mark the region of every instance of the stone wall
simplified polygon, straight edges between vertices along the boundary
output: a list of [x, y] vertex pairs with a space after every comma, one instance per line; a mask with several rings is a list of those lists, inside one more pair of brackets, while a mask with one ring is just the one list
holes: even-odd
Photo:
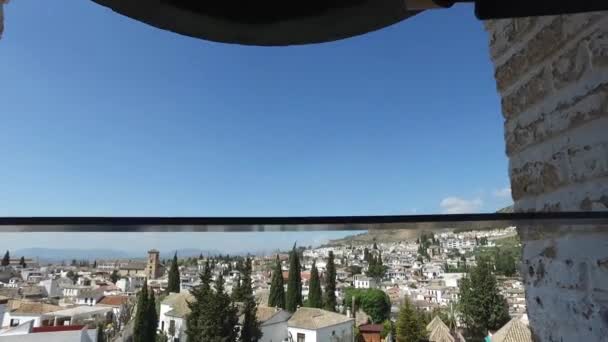
[[[585, 14], [490, 21], [485, 24], [490, 37], [490, 54], [494, 63], [497, 88], [500, 93], [512, 193], [516, 211], [571, 211], [608, 210], [608, 11]], [[522, 269], [525, 278], [528, 313], [536, 341], [608, 341], [608, 227], [590, 227], [518, 227], [524, 245]]]

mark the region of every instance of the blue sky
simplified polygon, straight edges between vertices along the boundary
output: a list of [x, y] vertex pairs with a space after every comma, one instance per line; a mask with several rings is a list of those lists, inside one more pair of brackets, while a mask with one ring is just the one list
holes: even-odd
[[[89, 1], [70, 1], [60, 6], [33, 0], [19, 0], [5, 6], [5, 32], [0, 44], [1, 105], [0, 146], [0, 216], [83, 215], [124, 216], [243, 216], [356, 215], [460, 212], [491, 212], [510, 203], [502, 118], [487, 47], [488, 37], [470, 5], [426, 13], [380, 31], [342, 41], [317, 45], [275, 48], [250, 47], [207, 42], [162, 31], [114, 13]], [[14, 245], [26, 244], [16, 235]]]

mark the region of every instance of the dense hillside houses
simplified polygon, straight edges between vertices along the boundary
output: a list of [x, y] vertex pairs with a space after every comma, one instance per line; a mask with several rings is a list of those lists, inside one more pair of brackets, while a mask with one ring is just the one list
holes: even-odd
[[[252, 257], [250, 274], [251, 290], [257, 304], [255, 316], [264, 342], [291, 341], [303, 342], [318, 341], [353, 342], [356, 336], [366, 341], [393, 342], [395, 331], [384, 327], [390, 321], [396, 324], [404, 302], [409, 302], [419, 312], [437, 316], [437, 312], [449, 313], [460, 300], [459, 285], [483, 255], [496, 258], [496, 277], [501, 295], [507, 300], [509, 314], [513, 319], [505, 329], [526, 330], [526, 306], [522, 278], [497, 261], [503, 255], [512, 255], [504, 248], [506, 241], [516, 247], [514, 227], [499, 230], [447, 232], [423, 235], [416, 239], [391, 242], [298, 248], [300, 291], [303, 300], [292, 312], [269, 304], [274, 272], [279, 266], [283, 292], [287, 293], [290, 276], [290, 253]], [[155, 296], [159, 307], [157, 333], [172, 341], [187, 341], [187, 319], [190, 313], [189, 305], [194, 299], [192, 292], [201, 285], [201, 275], [207, 265], [212, 265], [210, 279], [212, 284], [221, 276], [225, 290], [230, 296], [242, 286], [243, 257], [213, 256], [179, 259], [177, 289], [169, 293], [171, 261], [160, 261], [159, 251], [152, 249], [142, 259], [77, 261], [40, 265], [35, 258], [26, 258], [27, 265], [11, 263], [0, 267], [0, 338], [10, 335], [31, 336], [36, 340], [45, 334], [57, 334], [67, 341], [96, 341], [95, 329], [100, 329], [106, 337], [126, 341], [133, 333], [132, 323], [136, 299], [144, 284]], [[447, 335], [442, 324], [435, 322], [429, 331], [447, 341], [458, 341], [457, 327], [463, 323], [457, 314]], [[331, 253], [333, 260], [335, 306], [325, 307], [330, 270], [329, 259]], [[322, 307], [308, 307], [314, 286], [311, 275], [317, 272], [322, 298]], [[384, 294], [383, 302], [371, 302], [386, 308], [381, 316], [366, 307], [367, 293]], [[237, 332], [245, 324], [244, 303], [235, 302], [238, 311]], [[355, 311], [350, 295], [353, 289], [359, 291]], [[505, 332], [495, 331], [495, 336], [503, 336]]]

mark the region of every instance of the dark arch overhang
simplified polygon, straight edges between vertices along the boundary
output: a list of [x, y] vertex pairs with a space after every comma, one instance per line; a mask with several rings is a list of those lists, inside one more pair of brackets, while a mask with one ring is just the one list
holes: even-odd
[[319, 43], [333, 41], [367, 33], [394, 24], [421, 12], [405, 10], [405, 0], [313, 0], [299, 1], [277, 0], [110, 0], [92, 0], [116, 12], [158, 28], [193, 37], [219, 42], [249, 45], [276, 46]]

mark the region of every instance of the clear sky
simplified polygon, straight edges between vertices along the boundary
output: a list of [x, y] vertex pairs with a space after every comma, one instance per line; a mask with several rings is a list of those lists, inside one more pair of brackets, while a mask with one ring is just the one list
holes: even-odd
[[[5, 5], [5, 32], [0, 44], [0, 216], [82, 215], [125, 216], [258, 216], [347, 215], [477, 212], [491, 212], [510, 203], [502, 118], [487, 46], [488, 36], [468, 5], [425, 13], [380, 31], [342, 41], [317, 45], [274, 48], [240, 46], [207, 42], [162, 31], [114, 13], [89, 1], [69, 1], [61, 5], [33, 0], [19, 0]], [[206, 243], [200, 234], [193, 237], [166, 237], [161, 240], [191, 248]], [[8, 247], [31, 245], [31, 239], [11, 234]], [[125, 243], [124, 247], [148, 248], [145, 238]], [[218, 239], [213, 245], [229, 247], [232, 239]], [[270, 245], [283, 243], [269, 235], [264, 243]], [[61, 236], [54, 236], [47, 242], [61, 246]]]

